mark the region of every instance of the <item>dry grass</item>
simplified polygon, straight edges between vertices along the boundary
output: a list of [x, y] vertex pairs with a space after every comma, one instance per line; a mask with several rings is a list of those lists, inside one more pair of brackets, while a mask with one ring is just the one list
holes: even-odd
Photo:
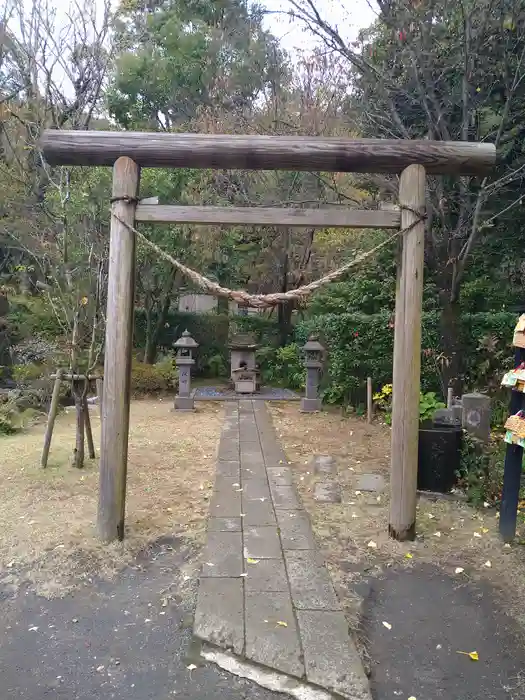
[[[61, 595], [75, 585], [98, 575], [110, 576], [132, 560], [140, 550], [162, 535], [184, 535], [199, 543], [203, 540], [208, 503], [213, 481], [215, 456], [222, 420], [221, 405], [200, 403], [198, 412], [173, 414], [168, 400], [140, 400], [132, 403], [128, 474], [126, 537], [125, 542], [104, 546], [97, 540], [95, 528], [98, 493], [98, 460], [86, 461], [86, 469], [79, 471], [69, 466], [74, 441], [74, 413], [62, 414], [56, 424], [48, 468], [43, 471], [39, 466], [45, 426], [36, 426], [24, 434], [0, 438], [2, 480], [0, 484], [0, 581], [7, 586], [17, 586], [24, 580], [31, 581], [42, 595]], [[95, 444], [99, 443], [100, 423], [98, 408], [93, 408], [92, 415]]]
[[[414, 567], [422, 563], [430, 563], [438, 566], [461, 582], [470, 579], [485, 580], [497, 587], [505, 598], [508, 610], [525, 626], [525, 615], [521, 601], [525, 595], [525, 549], [519, 545], [505, 548], [497, 533], [497, 517], [493, 510], [477, 511], [458, 499], [421, 497], [418, 502], [417, 537], [415, 542], [399, 543], [389, 538], [387, 533], [389, 500], [387, 487], [383, 494], [367, 493], [356, 494], [358, 480], [361, 473], [381, 473], [388, 484], [389, 466], [390, 430], [385, 426], [375, 424], [370, 426], [358, 418], [343, 418], [336, 413], [300, 414], [296, 405], [274, 404], [271, 409], [275, 426], [293, 466], [297, 485], [336, 584], [342, 593], [364, 574], [378, 574], [388, 566]], [[343, 496], [341, 504], [321, 504], [313, 500], [313, 489], [317, 478], [313, 473], [310, 462], [314, 454], [332, 455], [336, 459]], [[465, 569], [461, 574], [454, 574], [457, 567]], [[376, 542], [377, 548], [370, 547], [369, 542]]]

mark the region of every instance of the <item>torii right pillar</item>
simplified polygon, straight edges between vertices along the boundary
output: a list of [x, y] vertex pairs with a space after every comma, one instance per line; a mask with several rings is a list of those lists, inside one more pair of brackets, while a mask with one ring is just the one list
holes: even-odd
[[424, 220], [426, 180], [424, 167], [420, 165], [409, 165], [401, 174], [399, 184], [399, 202], [401, 210], [401, 230], [412, 226], [401, 238], [401, 253], [398, 263], [396, 296], [393, 371], [393, 387], [391, 449], [391, 489], [389, 533], [393, 538], [401, 541], [414, 539], [415, 533], [417, 486], [421, 345], [421, 334], [425, 224]]

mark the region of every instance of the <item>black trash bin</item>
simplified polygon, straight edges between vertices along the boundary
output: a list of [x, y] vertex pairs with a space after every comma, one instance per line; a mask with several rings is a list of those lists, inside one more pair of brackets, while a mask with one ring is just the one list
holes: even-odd
[[450, 492], [456, 482], [460, 464], [463, 431], [459, 425], [441, 424], [435, 424], [420, 428], [419, 433], [418, 458], [418, 473], [417, 486], [418, 490], [446, 493]]

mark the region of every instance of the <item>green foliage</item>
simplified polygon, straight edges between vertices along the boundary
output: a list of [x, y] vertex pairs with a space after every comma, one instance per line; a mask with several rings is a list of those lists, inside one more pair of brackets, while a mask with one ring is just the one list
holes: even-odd
[[[446, 407], [445, 403], [439, 401], [434, 392], [420, 392], [419, 409], [419, 420], [421, 424], [431, 420], [436, 410]], [[391, 384], [385, 384], [381, 390], [373, 395], [373, 399], [376, 407], [384, 413], [385, 422], [389, 425], [391, 424], [392, 398], [392, 391], [393, 389]]]
[[[369, 316], [357, 313], [327, 314], [308, 319], [296, 326], [295, 333], [296, 342], [302, 346], [311, 332], [319, 334], [328, 351], [328, 376], [324, 397], [327, 402], [357, 405], [365, 401], [366, 377], [371, 376], [375, 387], [391, 384], [392, 376], [393, 344], [394, 330], [392, 315], [387, 311]], [[510, 344], [517, 315], [507, 312], [494, 313], [462, 314], [460, 321], [461, 350], [464, 360], [466, 386], [470, 389], [485, 390], [494, 388], [495, 384], [499, 384], [503, 367], [511, 366], [513, 353]], [[423, 314], [422, 331], [421, 383], [423, 392], [435, 392], [444, 396], [446, 391], [442, 382], [443, 365], [447, 360], [441, 350], [440, 324], [439, 311], [428, 311]]]
[[458, 486], [466, 492], [469, 502], [478, 507], [483, 507], [485, 503], [496, 505], [500, 502], [503, 481], [505, 450], [505, 443], [500, 439], [488, 445], [482, 445], [464, 432]]
[[223, 113], [247, 107], [275, 74], [282, 60], [280, 50], [275, 40], [262, 26], [263, 15], [259, 9], [240, 0], [225, 0], [219, 3], [202, 0], [189, 2], [173, 1], [159, 4], [152, 13], [148, 11], [142, 2], [121, 2], [116, 21], [116, 33], [120, 51], [117, 57], [115, 74], [107, 97], [110, 114], [125, 128], [158, 128], [160, 123], [168, 130], [199, 116], [203, 108], [213, 107]]
[[168, 392], [174, 390], [176, 379], [176, 369], [173, 361], [169, 358], [158, 363], [151, 365], [136, 361], [132, 364], [131, 387], [132, 393], [137, 396]]
[[15, 365], [12, 369], [12, 375], [14, 380], [18, 383], [27, 383], [41, 378], [45, 371], [42, 366], [34, 363], [29, 363], [22, 365]]
[[261, 348], [257, 351], [257, 361], [260, 366], [261, 372], [261, 377], [264, 384], [283, 386], [293, 389], [299, 390], [304, 389], [305, 383], [305, 370], [299, 347], [295, 342], [291, 344], [283, 347], [274, 347], [268, 346]]
[[15, 344], [27, 338], [41, 337], [45, 339], [54, 340], [63, 334], [63, 329], [53, 310], [44, 296], [27, 297], [9, 296], [10, 309], [7, 317], [12, 334], [12, 339]]
[[243, 316], [237, 315], [230, 318], [230, 332], [250, 332], [254, 334], [258, 343], [262, 346], [274, 346], [278, 344], [279, 329], [276, 319], [254, 314], [255, 315]]
[[211, 377], [222, 377], [227, 375], [228, 369], [224, 356], [221, 354], [217, 354], [208, 358], [207, 364], [209, 373]]
[[431, 420], [435, 412], [439, 409], [446, 408], [446, 404], [438, 400], [435, 392], [428, 392], [424, 393], [420, 393], [419, 410], [419, 415], [420, 423]]

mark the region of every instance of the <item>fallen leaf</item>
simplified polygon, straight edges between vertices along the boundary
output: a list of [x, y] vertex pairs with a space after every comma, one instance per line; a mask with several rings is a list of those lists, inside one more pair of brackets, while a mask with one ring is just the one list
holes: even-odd
[[471, 660], [475, 661], [479, 661], [479, 656], [477, 651], [467, 652], [461, 651], [459, 651], [456, 653], [468, 656]]
[[206, 565], [212, 567], [214, 566], [214, 564], [210, 562], [206, 562]]
[[247, 563], [251, 564], [255, 564], [259, 563], [259, 560], [248, 557], [247, 559]]
[[280, 621], [280, 620], [276, 622], [276, 624], [283, 627], [287, 627], [288, 626], [286, 622], [282, 621]]
[[464, 568], [460, 567], [457, 567], [455, 570], [455, 574], [460, 574], [464, 572]]
[[485, 534], [489, 532], [489, 529], [484, 527], [480, 529], [482, 530], [481, 531]]
[[361, 495], [362, 492], [360, 490], [356, 490], [355, 493], [356, 497], [357, 496]]
[[504, 544], [504, 548], [509, 549], [511, 548], [511, 545], [509, 543], [505, 543], [507, 544]]
[[441, 537], [441, 533], [440, 531], [436, 531], [433, 535], [439, 538]]
[[96, 670], [98, 671], [96, 672], [101, 672], [103, 671], [105, 667], [103, 665], [99, 665], [101, 666], [98, 666]]
[[485, 508], [489, 508], [490, 506], [490, 504], [489, 503], [485, 501], [483, 504], [483, 505]]
[[479, 532], [475, 532], [474, 531], [473, 536], [477, 538], [481, 538], [482, 536]]
[[416, 697], [415, 696], [411, 696], [407, 699], [410, 700], [416, 700]]
[[38, 626], [33, 626], [28, 628], [28, 631], [36, 631], [38, 630]]
[[487, 560], [484, 565], [485, 567], [490, 568], [491, 568], [492, 565], [490, 560]]
[[405, 554], [405, 558], [410, 559], [414, 558], [412, 557], [414, 556], [410, 553], [408, 552]]
[[435, 516], [431, 513], [428, 513], [427, 516], [430, 519], [434, 519]]
[[389, 623], [385, 621], [382, 622], [382, 623], [385, 628], [389, 630], [393, 629], [392, 628], [392, 625]]
[[191, 671], [196, 669], [198, 667], [194, 664], [189, 664], [187, 667], [188, 670]]
[[370, 541], [367, 546], [370, 548], [377, 548], [377, 543], [373, 541]]

